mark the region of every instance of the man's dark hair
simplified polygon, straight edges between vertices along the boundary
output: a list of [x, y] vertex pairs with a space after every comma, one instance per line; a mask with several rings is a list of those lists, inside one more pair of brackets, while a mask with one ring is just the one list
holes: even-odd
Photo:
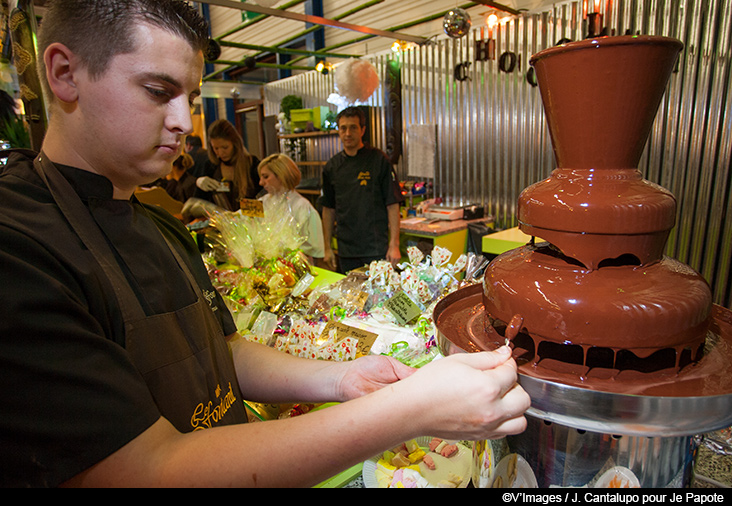
[[43, 55], [47, 47], [53, 43], [61, 43], [78, 55], [92, 78], [97, 78], [104, 73], [113, 57], [119, 54], [130, 53], [135, 50], [134, 27], [143, 22], [164, 29], [186, 40], [194, 50], [200, 50], [205, 54], [208, 49], [209, 41], [208, 23], [202, 18], [196, 9], [181, 0], [51, 0], [41, 21], [38, 36], [38, 67], [41, 81], [45, 89], [49, 92]]
[[336, 125], [339, 125], [339, 120], [343, 117], [358, 117], [359, 119], [360, 126], [363, 127], [366, 125], [366, 117], [364, 112], [361, 108], [354, 106], [350, 106], [340, 111], [336, 117]]
[[201, 148], [202, 146], [202, 141], [200, 137], [196, 135], [188, 135], [186, 138], [186, 144], [197, 148]]

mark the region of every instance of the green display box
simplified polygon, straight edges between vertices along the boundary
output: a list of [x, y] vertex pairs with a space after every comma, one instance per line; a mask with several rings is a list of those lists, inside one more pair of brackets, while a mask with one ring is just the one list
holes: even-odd
[[317, 129], [323, 129], [325, 119], [330, 110], [328, 107], [323, 106], [319, 106], [311, 109], [294, 109], [290, 111], [290, 115], [293, 128], [300, 128], [305, 129], [308, 122], [312, 122], [314, 127]]

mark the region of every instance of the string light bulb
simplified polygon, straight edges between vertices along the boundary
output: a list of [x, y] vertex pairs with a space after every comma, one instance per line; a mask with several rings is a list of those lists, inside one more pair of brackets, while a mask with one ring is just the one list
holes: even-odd
[[405, 51], [416, 47], [416, 44], [412, 42], [408, 42], [400, 40], [397, 40], [392, 44], [391, 49], [393, 52], [397, 53], [401, 51]]
[[319, 61], [316, 65], [316, 71], [324, 75], [327, 75], [332, 69], [333, 68], [331, 64], [327, 62], [323, 61]]
[[493, 28], [498, 24], [499, 20], [498, 16], [494, 13], [492, 13], [486, 17], [486, 23], [489, 28]]

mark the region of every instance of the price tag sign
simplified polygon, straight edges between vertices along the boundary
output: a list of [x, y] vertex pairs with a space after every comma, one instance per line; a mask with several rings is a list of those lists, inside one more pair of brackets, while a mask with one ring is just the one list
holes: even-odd
[[336, 321], [329, 321], [326, 325], [321, 334], [321, 338], [327, 338], [332, 330], [335, 329], [336, 340], [339, 341], [349, 337], [358, 340], [357, 350], [357, 355], [368, 355], [373, 344], [377, 338], [378, 334], [347, 325]]
[[405, 325], [415, 320], [420, 316], [422, 311], [417, 305], [407, 294], [400, 290], [392, 297], [385, 302], [385, 306], [394, 316], [401, 325]]
[[263, 202], [259, 200], [253, 199], [240, 199], [240, 211], [244, 216], [263, 218], [264, 216]]

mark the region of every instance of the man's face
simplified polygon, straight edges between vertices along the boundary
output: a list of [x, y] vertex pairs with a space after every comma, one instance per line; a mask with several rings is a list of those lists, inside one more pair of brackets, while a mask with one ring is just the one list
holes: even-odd
[[338, 133], [345, 150], [361, 148], [362, 138], [365, 132], [365, 125], [363, 128], [360, 124], [359, 117], [341, 117], [338, 122]]
[[133, 53], [115, 55], [103, 76], [93, 79], [85, 72], [80, 72], [77, 80], [78, 92], [78, 123], [73, 135], [80, 134], [73, 147], [88, 166], [83, 168], [103, 175], [111, 180], [116, 189], [129, 190], [163, 176], [169, 172], [173, 161], [180, 155], [184, 136], [192, 132], [191, 109], [193, 101], [200, 93], [200, 83], [203, 66], [203, 57], [200, 51], [194, 51], [186, 41], [162, 29], [144, 24], [136, 27], [136, 48]]

